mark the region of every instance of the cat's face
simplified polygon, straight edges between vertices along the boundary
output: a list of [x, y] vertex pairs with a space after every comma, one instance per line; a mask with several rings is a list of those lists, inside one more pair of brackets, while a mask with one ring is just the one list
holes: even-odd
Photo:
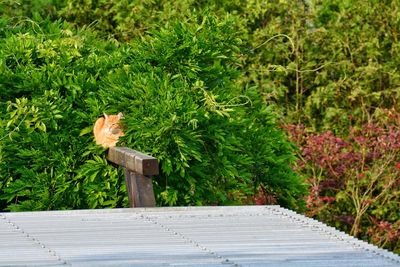
[[104, 122], [104, 127], [107, 132], [111, 134], [117, 134], [115, 135], [122, 133], [122, 131], [120, 123], [119, 123], [122, 118], [123, 118], [123, 114], [121, 112], [116, 115], [110, 115], [104, 114], [105, 121]]

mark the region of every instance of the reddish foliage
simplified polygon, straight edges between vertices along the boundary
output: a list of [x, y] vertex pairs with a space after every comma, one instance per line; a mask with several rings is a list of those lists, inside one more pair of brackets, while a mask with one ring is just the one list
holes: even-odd
[[[322, 189], [340, 189], [343, 177], [350, 169], [359, 169], [362, 165], [365, 172], [369, 169], [368, 164], [372, 163], [376, 160], [381, 159], [390, 152], [400, 151], [400, 128], [393, 126], [384, 127], [373, 123], [362, 126], [362, 128], [354, 128], [350, 129], [350, 135], [345, 138], [341, 138], [336, 136], [330, 131], [319, 134], [314, 134], [308, 133], [303, 125], [290, 125], [285, 127], [289, 134], [292, 141], [296, 143], [300, 149], [303, 160], [298, 162], [298, 168], [303, 169], [306, 163], [310, 163], [323, 170], [327, 179], [321, 183]], [[400, 169], [400, 162], [395, 165], [396, 169]], [[365, 174], [360, 171], [359, 175], [362, 179]]]
[[260, 186], [256, 195], [254, 197], [253, 195], [253, 200], [256, 205], [272, 205], [277, 204], [277, 200], [276, 196], [272, 195], [273, 194], [268, 194], [266, 189], [262, 186]]
[[380, 244], [390, 242], [398, 242], [400, 239], [400, 222], [392, 223], [386, 221], [380, 220], [376, 218], [371, 216], [370, 219], [372, 223], [372, 226], [368, 227], [368, 229], [367, 233], [371, 236], [373, 241], [378, 244]]
[[[285, 127], [291, 139], [299, 148], [300, 159], [295, 169], [306, 176], [309, 184], [309, 194], [306, 200], [308, 216], [314, 216], [334, 224], [343, 225], [343, 230], [361, 221], [356, 221], [353, 204], [349, 202], [338, 205], [336, 196], [343, 196], [342, 191], [346, 190], [346, 186], [353, 183], [361, 190], [368, 190], [372, 177], [381, 177], [394, 182], [387, 184], [380, 179], [374, 181], [370, 199], [360, 199], [359, 204], [370, 209], [380, 210], [379, 203], [374, 202], [376, 196], [386, 187], [394, 188], [391, 192], [397, 192], [400, 182], [400, 114], [390, 110], [384, 120], [372, 122], [361, 127], [353, 127], [349, 129], [347, 136], [340, 137], [329, 131], [318, 134], [309, 132], [304, 125], [290, 125]], [[361, 231], [379, 245], [397, 244], [400, 234], [400, 223], [394, 224], [389, 221], [400, 220], [399, 215], [393, 217], [393, 210], [391, 215], [380, 212], [378, 218], [368, 221], [363, 215]], [[385, 219], [385, 215], [391, 220]]]
[[395, 168], [400, 169], [400, 162], [395, 164]]

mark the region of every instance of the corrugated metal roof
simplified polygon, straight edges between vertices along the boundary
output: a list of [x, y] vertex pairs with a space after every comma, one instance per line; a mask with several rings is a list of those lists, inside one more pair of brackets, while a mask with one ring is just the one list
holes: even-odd
[[126, 209], [35, 212], [13, 213], [0, 213], [0, 266], [53, 266], [57, 265], [78, 266], [294, 266], [298, 267], [327, 266], [400, 266], [400, 256], [358, 240], [316, 221], [277, 206], [241, 206], [239, 207], [198, 207], [176, 208]]

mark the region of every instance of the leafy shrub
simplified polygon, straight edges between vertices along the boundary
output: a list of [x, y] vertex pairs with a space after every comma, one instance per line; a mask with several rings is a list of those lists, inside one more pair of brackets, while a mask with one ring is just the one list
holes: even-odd
[[393, 111], [386, 111], [384, 122], [376, 120], [372, 123], [359, 128], [353, 127], [348, 136], [341, 138], [330, 132], [319, 134], [308, 133], [303, 126], [292, 126], [288, 127], [294, 141], [301, 147], [301, 160], [298, 165], [302, 173], [307, 174], [310, 187], [310, 193], [307, 199], [308, 215], [316, 218], [347, 231], [351, 234], [369, 240], [399, 253], [400, 228], [398, 208], [400, 204], [400, 197], [398, 189], [400, 185], [400, 114]]
[[59, 10], [66, 5], [66, 0], [37, 0], [33, 1], [29, 0], [0, 0], [0, 16], [6, 16], [12, 18], [17, 18], [17, 17], [21, 20], [32, 18], [38, 19], [48, 17], [55, 19], [58, 17], [58, 10]]
[[159, 202], [168, 205], [240, 204], [249, 202], [249, 198], [259, 184], [267, 184], [282, 205], [296, 207], [297, 196], [301, 195], [302, 187], [297, 177], [287, 164], [293, 160], [290, 143], [286, 141], [282, 132], [277, 130], [272, 113], [261, 101], [256, 88], [244, 90], [234, 84], [238, 73], [236, 68], [239, 39], [235, 36], [230, 20], [219, 22], [206, 17], [200, 25], [178, 24], [161, 31], [152, 33], [146, 39], [133, 43], [129, 50], [125, 51], [123, 66], [109, 75], [99, 93], [106, 103], [106, 108], [116, 111], [123, 110], [126, 114], [127, 135], [124, 139], [127, 145], [154, 155], [161, 161], [162, 174], [157, 180], [156, 189]]
[[[100, 77], [106, 74], [118, 60], [108, 53], [116, 50], [116, 46], [97, 39], [94, 35], [87, 31], [74, 32], [66, 23], [52, 23], [45, 21], [40, 24], [26, 21], [17, 25], [9, 24], [2, 28], [0, 46], [0, 59], [1, 65], [0, 84], [1, 114], [0, 119], [2, 126], [0, 146], [1, 150], [0, 174], [1, 208], [7, 207], [12, 210], [31, 210], [77, 208], [123, 205], [124, 201], [121, 179], [116, 170], [108, 165], [99, 150], [92, 145], [90, 136], [80, 136], [81, 130], [93, 122], [100, 112], [88, 113], [88, 105], [85, 101], [89, 95], [96, 93]], [[103, 175], [95, 181], [90, 177], [78, 175], [84, 162], [94, 160], [98, 165], [97, 173]]]
[[183, 205], [249, 203], [259, 184], [263, 185], [285, 206], [296, 207], [298, 199], [304, 191], [302, 183], [289, 166], [294, 159], [291, 145], [275, 124], [272, 112], [261, 102], [256, 88], [242, 88], [236, 85], [238, 58], [240, 40], [236, 36], [230, 19], [220, 21], [205, 17], [201, 24], [178, 23], [173, 27], [167, 27], [131, 44], [121, 45], [101, 40], [87, 30], [75, 31], [66, 23], [44, 21], [40, 23], [23, 22], [15, 26], [4, 27], [1, 33], [0, 50], [1, 73], [0, 80], [2, 110], [0, 118], [1, 125], [5, 125], [0, 143], [1, 166], [0, 173], [1, 207], [13, 210], [30, 210], [127, 206], [123, 175], [106, 162], [104, 151], [95, 146], [90, 133], [92, 124], [103, 111], [110, 113], [121, 111], [125, 112], [126, 138], [122, 141], [127, 145], [154, 155], [160, 159], [162, 174], [156, 180], [155, 186], [159, 205]]
[[147, 0], [143, 1], [135, 0], [109, 0], [91, 1], [69, 0], [64, 8], [61, 9], [60, 15], [68, 21], [80, 26], [87, 25], [92, 25], [93, 28], [100, 31], [104, 34], [119, 40], [129, 40], [135, 37], [144, 35], [148, 31], [161, 29], [163, 25], [169, 24], [173, 25], [177, 21], [191, 21], [196, 20], [196, 16], [192, 16], [192, 14], [198, 14], [203, 15], [205, 10], [211, 12], [215, 15], [217, 13], [225, 15], [225, 11], [234, 10], [240, 6], [240, 1], [236, 0], [234, 1], [218, 2], [206, 0], [205, 1], [185, 0], [176, 1], [158, 0]]
[[400, 98], [398, 87], [400, 76], [397, 70], [400, 62], [400, 47], [395, 40], [399, 40], [400, 12], [398, 1], [366, 1], [353, 0], [351, 1], [292, 1], [283, 4], [264, 4], [260, 19], [265, 22], [259, 26], [248, 36], [254, 55], [247, 58], [248, 65], [244, 68], [249, 75], [244, 76], [246, 83], [254, 83], [261, 89], [267, 103], [276, 103], [276, 108], [284, 114], [286, 123], [301, 123], [315, 131], [325, 131], [329, 130], [339, 133], [353, 125], [359, 126], [368, 122], [380, 108], [399, 108]]

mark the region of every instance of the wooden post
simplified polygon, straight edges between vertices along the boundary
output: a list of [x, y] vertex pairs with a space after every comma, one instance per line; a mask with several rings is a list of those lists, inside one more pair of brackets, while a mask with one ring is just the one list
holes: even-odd
[[129, 201], [131, 207], [155, 207], [155, 199], [153, 189], [152, 180], [151, 176], [159, 174], [158, 159], [126, 147], [111, 147], [108, 152], [108, 160], [124, 168], [125, 172], [126, 187], [127, 189]]

